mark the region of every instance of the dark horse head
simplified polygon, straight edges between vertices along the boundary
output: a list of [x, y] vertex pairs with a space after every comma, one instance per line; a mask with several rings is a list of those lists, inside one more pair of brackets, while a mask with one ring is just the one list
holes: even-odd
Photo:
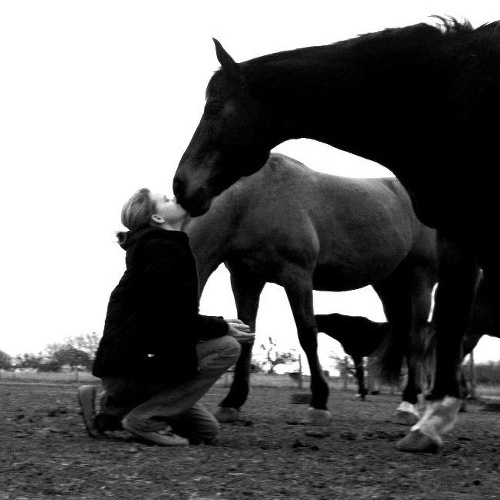
[[214, 39], [217, 57], [222, 68], [214, 74], [207, 87], [205, 108], [199, 124], [189, 145], [182, 157], [174, 179], [174, 192], [177, 199], [192, 216], [200, 215], [206, 212], [210, 205], [210, 200], [243, 176], [252, 174], [261, 168], [267, 160], [272, 146], [264, 138], [269, 136], [270, 118], [260, 112], [260, 108], [249, 93], [239, 66], [225, 50], [219, 42]]
[[[446, 189], [449, 177], [447, 169], [441, 166], [453, 164], [457, 179], [464, 178], [462, 164], [469, 163], [487, 145], [496, 144], [495, 127], [490, 126], [489, 101], [498, 97], [498, 22], [473, 30], [469, 23], [460, 24], [454, 20], [443, 20], [443, 26], [433, 26], [423, 23], [406, 27], [389, 29], [328, 45], [302, 48], [265, 55], [237, 64], [215, 39], [216, 53], [221, 67], [210, 79], [206, 93], [206, 105], [199, 124], [179, 164], [174, 180], [174, 192], [178, 200], [192, 216], [200, 215], [207, 211], [213, 198], [241, 177], [254, 173], [264, 165], [272, 148], [286, 140], [302, 138], [313, 139], [379, 163], [390, 169], [403, 183], [417, 201], [419, 216], [429, 225], [437, 225], [432, 219], [441, 218], [440, 209], [450, 218], [448, 207], [464, 207], [463, 203], [442, 202], [442, 194], [458, 191]], [[436, 110], [441, 110], [440, 119], [436, 119]], [[434, 183], [427, 182], [430, 175]]]

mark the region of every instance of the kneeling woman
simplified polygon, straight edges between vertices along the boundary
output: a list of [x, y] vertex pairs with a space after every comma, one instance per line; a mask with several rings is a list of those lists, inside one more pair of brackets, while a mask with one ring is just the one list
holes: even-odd
[[126, 269], [119, 283], [113, 291], [109, 301], [103, 335], [97, 351], [92, 374], [102, 379], [105, 391], [101, 401], [101, 411], [96, 412], [96, 385], [79, 387], [79, 399], [86, 428], [91, 436], [97, 437], [108, 430], [114, 430], [122, 425], [127, 431], [150, 442], [167, 446], [173, 446], [212, 441], [220, 429], [216, 418], [198, 402], [220, 376], [237, 361], [241, 349], [239, 344], [254, 339], [249, 327], [238, 320], [225, 320], [221, 317], [199, 315], [198, 280], [195, 259], [190, 249], [188, 237], [181, 229], [188, 213], [175, 201], [159, 194], [153, 194], [147, 189], [141, 189], [132, 196], [123, 207], [121, 219], [128, 232], [118, 233], [119, 244], [126, 250]]

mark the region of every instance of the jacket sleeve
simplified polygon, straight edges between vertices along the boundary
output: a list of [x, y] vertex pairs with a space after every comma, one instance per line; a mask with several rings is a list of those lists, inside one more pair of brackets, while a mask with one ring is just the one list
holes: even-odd
[[198, 311], [198, 285], [195, 261], [189, 248], [167, 240], [153, 240], [143, 245], [142, 258], [143, 264], [141, 274], [143, 279], [145, 296], [154, 324], [158, 325], [159, 329], [171, 329], [191, 338], [191, 340], [204, 340], [221, 336], [226, 334], [228, 330], [227, 323], [221, 318], [200, 315]]
[[228, 330], [228, 325], [226, 321], [221, 317], [209, 316], [198, 314], [196, 319], [195, 326], [196, 331], [198, 335], [198, 340], [207, 340], [223, 336], [227, 334]]

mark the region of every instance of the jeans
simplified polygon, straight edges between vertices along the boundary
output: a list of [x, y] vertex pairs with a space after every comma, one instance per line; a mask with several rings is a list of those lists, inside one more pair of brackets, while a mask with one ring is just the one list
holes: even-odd
[[166, 384], [162, 382], [145, 380], [141, 381], [110, 377], [103, 378], [103, 383], [106, 393], [104, 400], [103, 414], [121, 418], [125, 417], [129, 426], [142, 432], [152, 432], [164, 429], [166, 424], [170, 425], [175, 433], [194, 442], [209, 442], [219, 433], [219, 424], [213, 415], [198, 402], [213, 385], [238, 359], [241, 349], [239, 342], [230, 335], [200, 342], [196, 346], [200, 371], [193, 378], [174, 384]]

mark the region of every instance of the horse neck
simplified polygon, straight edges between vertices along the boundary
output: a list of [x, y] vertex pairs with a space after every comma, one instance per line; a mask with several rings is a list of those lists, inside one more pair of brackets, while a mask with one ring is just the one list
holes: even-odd
[[225, 261], [229, 252], [231, 228], [229, 210], [211, 210], [203, 216], [191, 219], [186, 226], [185, 231], [189, 236], [191, 248], [195, 256], [198, 270], [200, 296], [212, 273], [217, 269], [219, 265]]
[[[269, 108], [266, 116], [267, 130], [270, 136], [270, 146], [274, 147], [287, 139], [310, 138], [384, 164], [392, 164], [393, 151], [398, 143], [407, 142], [408, 130], [417, 113], [422, 115], [422, 106], [432, 110], [434, 96], [429, 91], [436, 65], [431, 63], [432, 57], [429, 48], [432, 44], [415, 35], [416, 41], [404, 50], [396, 44], [376, 44], [377, 53], [367, 49], [374, 40], [340, 42], [329, 46], [306, 48], [274, 55], [270, 59], [262, 58], [247, 62], [248, 66], [245, 71], [250, 92], [261, 99]], [[389, 140], [392, 147], [386, 147]]]

